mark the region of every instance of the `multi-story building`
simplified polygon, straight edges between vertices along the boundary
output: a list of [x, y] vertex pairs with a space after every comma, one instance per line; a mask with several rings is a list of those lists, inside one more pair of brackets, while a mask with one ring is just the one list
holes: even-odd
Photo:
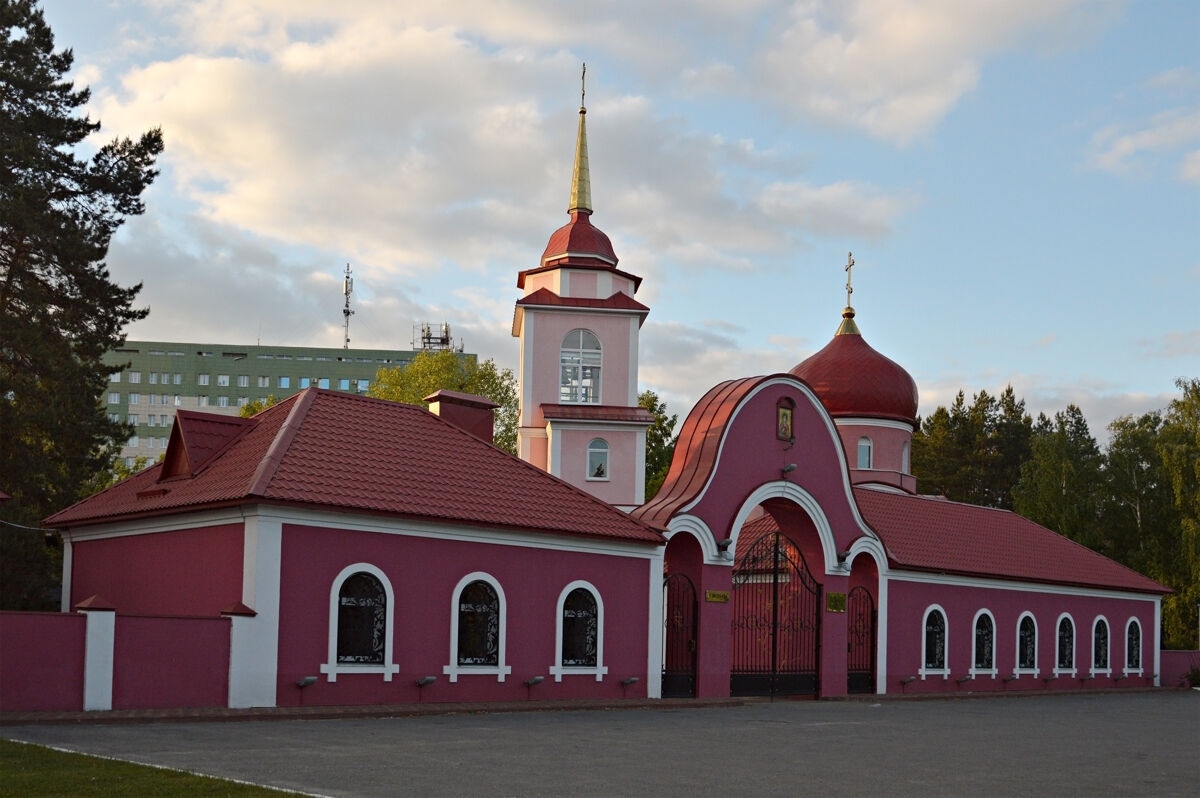
[[165, 451], [176, 411], [181, 408], [237, 415], [241, 406], [273, 396], [280, 400], [310, 386], [365, 394], [380, 369], [407, 365], [418, 354], [418, 350], [386, 350], [136, 341], [128, 341], [121, 347], [106, 354], [105, 361], [114, 367], [104, 399], [110, 418], [134, 424], [134, 433], [120, 453], [129, 466], [141, 455], [153, 462]]

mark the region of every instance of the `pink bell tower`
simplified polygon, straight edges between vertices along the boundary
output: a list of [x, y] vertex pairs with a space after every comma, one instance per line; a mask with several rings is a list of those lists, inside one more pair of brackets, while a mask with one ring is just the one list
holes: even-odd
[[629, 510], [644, 503], [645, 439], [653, 415], [637, 405], [639, 331], [650, 309], [633, 298], [642, 279], [617, 268], [618, 259], [607, 236], [590, 222], [592, 212], [585, 119], [587, 110], [581, 102], [568, 223], [553, 233], [537, 267], [519, 272], [517, 285], [525, 294], [517, 301], [511, 335], [520, 338], [518, 451], [521, 458], [617, 507]]

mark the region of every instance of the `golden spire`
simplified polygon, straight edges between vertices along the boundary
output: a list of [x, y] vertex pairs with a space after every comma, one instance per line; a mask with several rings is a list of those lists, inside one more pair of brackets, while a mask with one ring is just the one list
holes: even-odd
[[583, 211], [590, 214], [592, 210], [591, 204], [590, 175], [588, 160], [585, 120], [586, 112], [585, 102], [586, 92], [585, 84], [586, 70], [586, 64], [584, 62], [581, 77], [581, 102], [577, 142], [569, 207], [568, 212]]
[[852, 283], [852, 269], [855, 264], [851, 251], [848, 255], [848, 260], [847, 264], [844, 268], [847, 274], [847, 282], [845, 287], [847, 294], [847, 303], [842, 315], [843, 319], [835, 335], [850, 334], [860, 335], [861, 334], [854, 320], [855, 312], [851, 304], [851, 296], [853, 292]]

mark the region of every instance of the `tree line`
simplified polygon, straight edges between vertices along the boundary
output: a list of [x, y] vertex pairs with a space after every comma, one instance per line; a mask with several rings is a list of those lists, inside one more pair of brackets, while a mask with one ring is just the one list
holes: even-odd
[[1180, 379], [1175, 383], [1180, 393], [1163, 410], [1118, 418], [1108, 426], [1109, 440], [1103, 447], [1097, 443], [1080, 408], [1072, 404], [1050, 417], [1040, 413], [1035, 421], [1010, 386], [996, 397], [981, 390], [968, 402], [961, 390], [949, 407], [941, 406], [920, 421], [912, 442], [912, 470], [922, 494], [941, 494], [952, 500], [1012, 510], [1156, 580], [1176, 591], [1163, 601], [1164, 644], [1169, 648], [1197, 647], [1197, 602], [1200, 598], [1200, 379]]

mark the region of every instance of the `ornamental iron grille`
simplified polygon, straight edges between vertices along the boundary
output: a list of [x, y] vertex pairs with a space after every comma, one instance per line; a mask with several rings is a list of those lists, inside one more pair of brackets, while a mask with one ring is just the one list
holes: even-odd
[[924, 669], [945, 670], [945, 659], [946, 631], [945, 618], [941, 611], [934, 609], [927, 614], [925, 625], [924, 652]]
[[735, 566], [732, 576], [731, 615], [731, 695], [770, 695], [817, 694], [819, 689], [820, 613], [821, 584], [812, 576], [798, 547], [782, 533], [775, 532], [757, 540]]
[[1073, 625], [1068, 618], [1062, 618], [1059, 623], [1058, 630], [1058, 646], [1057, 669], [1072, 669], [1074, 665], [1074, 654]]
[[697, 622], [698, 618], [696, 590], [692, 582], [684, 573], [672, 573], [664, 579], [664, 648], [662, 686], [662, 696], [666, 698], [695, 697]]
[[991, 617], [987, 615], [982, 615], [976, 620], [975, 629], [975, 651], [973, 668], [981, 670], [994, 670], [994, 627]]
[[847, 670], [847, 688], [849, 693], [875, 693], [875, 676], [877, 624], [877, 615], [873, 597], [867, 587], [857, 586], [849, 591], [847, 602], [848, 641]]
[[1131, 623], [1128, 628], [1127, 637], [1126, 669], [1137, 669], [1141, 667], [1140, 660], [1140, 626], [1136, 623]]
[[564, 601], [562, 623], [562, 666], [567, 667], [595, 667], [597, 663], [598, 623], [597, 601], [591, 591], [584, 588], [576, 588], [570, 592]]
[[343, 581], [338, 595], [337, 663], [382, 665], [384, 661], [387, 605], [385, 590], [380, 580], [373, 575], [365, 572], [356, 572]]
[[1097, 670], [1105, 670], [1109, 668], [1109, 635], [1107, 623], [1103, 620], [1098, 620], [1095, 627], [1093, 645], [1093, 668]]
[[497, 666], [499, 662], [499, 600], [495, 589], [485, 581], [474, 581], [465, 586], [460, 594], [458, 632], [458, 665], [463, 666]]
[[1018, 669], [1036, 669], [1036, 626], [1032, 617], [1026, 615], [1020, 622], [1019, 631], [1018, 652], [1019, 656], [1018, 663]]

